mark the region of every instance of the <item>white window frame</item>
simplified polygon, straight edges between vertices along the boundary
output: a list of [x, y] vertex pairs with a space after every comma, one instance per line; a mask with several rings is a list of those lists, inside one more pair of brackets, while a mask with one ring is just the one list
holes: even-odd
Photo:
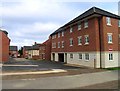
[[52, 48], [56, 48], [56, 43], [52, 43]]
[[119, 45], [120, 43], [120, 35], [119, 33], [118, 37]]
[[64, 48], [64, 41], [62, 41], [62, 48]]
[[73, 59], [73, 55], [74, 54], [70, 53], [70, 59]]
[[70, 38], [70, 46], [73, 46], [73, 38]]
[[85, 36], [85, 45], [88, 45], [89, 43], [89, 35], [85, 35], [84, 38]]
[[71, 26], [70, 28], [70, 33], [74, 32], [73, 31], [73, 28]]
[[82, 45], [82, 36], [79, 36], [78, 39], [78, 45]]
[[89, 53], [85, 53], [85, 60], [89, 61], [90, 58]]
[[107, 33], [108, 43], [111, 44], [113, 43], [113, 38], [112, 33]]
[[58, 42], [58, 48], [60, 48], [60, 42]]
[[88, 28], [88, 20], [85, 20], [84, 23], [84, 28]]
[[106, 17], [106, 21], [107, 25], [111, 25], [111, 18], [110, 17]]
[[120, 20], [118, 20], [118, 27], [120, 27]]
[[113, 61], [113, 53], [111, 51], [108, 55], [108, 59], [109, 61]]
[[60, 33], [58, 33], [58, 39], [60, 37]]
[[54, 38], [56, 38], [56, 34], [55, 33]]
[[64, 31], [62, 31], [62, 36], [64, 36]]
[[78, 27], [78, 31], [81, 30], [81, 24], [79, 22]]
[[79, 53], [79, 59], [82, 60], [83, 56], [82, 57], [82, 53]]

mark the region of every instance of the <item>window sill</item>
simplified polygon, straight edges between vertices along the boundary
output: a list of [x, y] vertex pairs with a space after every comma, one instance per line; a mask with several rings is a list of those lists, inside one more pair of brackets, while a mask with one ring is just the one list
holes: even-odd
[[107, 26], [113, 26], [111, 24], [107, 24]]
[[82, 45], [83, 44], [78, 44], [78, 46]]
[[84, 45], [89, 45], [89, 43], [85, 43]]
[[79, 32], [81, 29], [78, 29]]
[[70, 45], [71, 48], [73, 45]]
[[83, 28], [86, 28], [84, 29], [88, 28], [88, 26]]
[[112, 42], [108, 42], [108, 44], [114, 44]]

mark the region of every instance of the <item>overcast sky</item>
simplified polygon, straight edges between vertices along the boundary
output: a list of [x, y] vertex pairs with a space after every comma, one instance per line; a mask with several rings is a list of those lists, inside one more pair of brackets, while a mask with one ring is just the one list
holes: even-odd
[[41, 43], [48, 39], [49, 35], [57, 29], [63, 25], [79, 15], [85, 11], [89, 9], [94, 6], [104, 9], [111, 12], [115, 14], [118, 14], [118, 5], [117, 1], [119, 0], [116, 0], [116, 2], [88, 2], [78, 1], [74, 2], [69, 0], [65, 2], [66, 1], [58, 1], [58, 0], [50, 2], [52, 0], [4, 0], [0, 1], [2, 2], [0, 6], [0, 17], [3, 19], [0, 19], [0, 27], [2, 27], [2, 29], [6, 29], [7, 30], [9, 34], [9, 38], [11, 39], [11, 45], [16, 45], [19, 47], [27, 45], [31, 45], [35, 42]]

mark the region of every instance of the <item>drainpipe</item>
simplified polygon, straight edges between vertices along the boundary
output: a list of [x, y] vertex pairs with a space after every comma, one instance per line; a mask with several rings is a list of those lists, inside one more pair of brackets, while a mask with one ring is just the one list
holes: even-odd
[[100, 48], [99, 47], [100, 51], [100, 68], [102, 68], [102, 64], [101, 55], [101, 50], [102, 46], [100, 45], [102, 45], [101, 40], [102, 42], [101, 37], [101, 32], [100, 23], [101, 17], [99, 18], [98, 16], [98, 21], [99, 33], [99, 42], [100, 46], [99, 44]]

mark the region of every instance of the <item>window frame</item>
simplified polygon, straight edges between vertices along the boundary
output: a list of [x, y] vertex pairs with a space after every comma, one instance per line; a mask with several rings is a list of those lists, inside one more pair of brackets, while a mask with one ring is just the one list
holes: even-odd
[[70, 38], [70, 46], [73, 46], [73, 38]]
[[62, 48], [64, 48], [64, 41], [62, 41]]
[[62, 38], [64, 35], [64, 31], [62, 31]]
[[108, 44], [112, 44], [113, 42], [113, 38], [112, 33], [107, 33], [107, 36]]
[[82, 26], [81, 27], [81, 23], [79, 23], [78, 26], [78, 31], [80, 31]]
[[78, 39], [78, 45], [82, 45], [82, 36], [79, 36]]
[[118, 20], [118, 27], [120, 27], [120, 20]]
[[60, 42], [58, 42], [58, 48], [60, 48]]
[[74, 54], [70, 53], [70, 59], [73, 59], [73, 55]]
[[89, 61], [90, 58], [89, 53], [85, 53], [85, 60], [88, 61]]
[[88, 28], [88, 20], [85, 20], [84, 23], [84, 28]]
[[88, 45], [89, 43], [89, 35], [85, 35], [84, 38], [85, 36], [85, 45]]
[[60, 38], [60, 33], [58, 33], [58, 38]]
[[79, 53], [79, 60], [82, 60], [83, 58], [82, 53]]
[[108, 56], [108, 60], [111, 61], [113, 61], [113, 53], [111, 52], [109, 52]]
[[74, 32], [73, 31], [73, 27], [70, 27], [70, 33]]
[[111, 18], [110, 17], [106, 17], [106, 24], [111, 26]]

